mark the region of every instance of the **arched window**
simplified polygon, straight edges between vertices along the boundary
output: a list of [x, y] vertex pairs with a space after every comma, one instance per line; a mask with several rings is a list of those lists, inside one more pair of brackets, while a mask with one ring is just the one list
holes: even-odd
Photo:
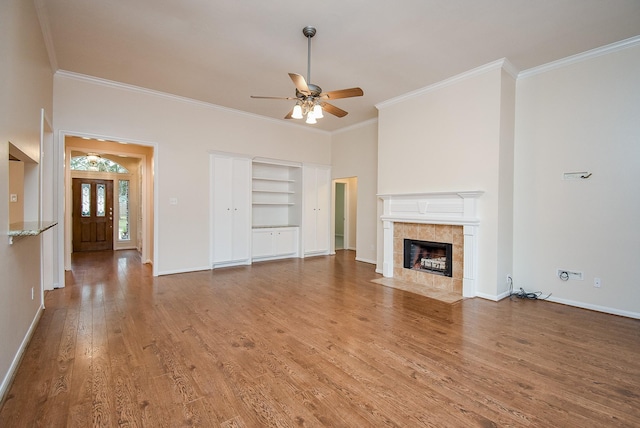
[[90, 153], [91, 154], [80, 156], [75, 156], [70, 159], [70, 167], [72, 171], [93, 171], [102, 172], [121, 173], [125, 174], [130, 172], [125, 167], [109, 159]]

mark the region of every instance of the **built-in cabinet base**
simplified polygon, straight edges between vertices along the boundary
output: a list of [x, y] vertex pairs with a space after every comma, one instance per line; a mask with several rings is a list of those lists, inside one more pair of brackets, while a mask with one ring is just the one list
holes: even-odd
[[260, 261], [294, 257], [298, 257], [299, 239], [299, 227], [279, 227], [277, 228], [261, 228], [253, 229], [252, 246], [252, 257], [253, 261]]

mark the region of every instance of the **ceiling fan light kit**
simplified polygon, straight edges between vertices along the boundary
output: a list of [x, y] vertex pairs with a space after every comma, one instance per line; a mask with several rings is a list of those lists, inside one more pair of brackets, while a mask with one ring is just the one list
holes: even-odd
[[306, 123], [311, 124], [317, 123], [317, 119], [324, 118], [323, 110], [338, 117], [343, 117], [347, 115], [347, 112], [325, 101], [334, 99], [354, 97], [363, 95], [362, 89], [358, 87], [327, 92], [323, 92], [319, 86], [310, 83], [311, 57], [311, 39], [316, 33], [316, 29], [311, 26], [306, 26], [302, 31], [308, 42], [307, 80], [301, 75], [294, 73], [288, 73], [296, 88], [296, 97], [278, 97], [252, 96], [250, 98], [269, 99], [296, 100], [296, 103], [292, 110], [285, 116], [285, 119], [303, 119], [306, 115]]

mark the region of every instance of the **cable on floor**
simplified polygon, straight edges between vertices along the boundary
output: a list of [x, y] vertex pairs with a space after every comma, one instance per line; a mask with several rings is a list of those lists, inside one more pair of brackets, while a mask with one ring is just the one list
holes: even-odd
[[548, 299], [551, 295], [551, 293], [545, 297], [539, 297], [542, 295], [542, 291], [532, 292], [526, 292], [522, 287], [516, 292], [513, 291], [513, 279], [509, 276], [509, 296], [512, 301], [514, 297], [521, 299], [540, 300], [544, 300]]

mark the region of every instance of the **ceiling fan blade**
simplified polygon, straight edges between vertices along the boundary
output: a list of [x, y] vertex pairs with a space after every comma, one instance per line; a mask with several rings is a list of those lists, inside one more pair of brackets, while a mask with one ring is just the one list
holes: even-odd
[[295, 73], [289, 73], [289, 75], [294, 84], [299, 92], [305, 95], [311, 95], [311, 92], [303, 76]]
[[325, 99], [336, 99], [354, 97], [361, 96], [364, 94], [361, 88], [356, 87], [354, 88], [344, 89], [340, 90], [324, 92], [325, 93], [320, 94], [320, 98]]
[[326, 112], [334, 115], [341, 118], [345, 116], [349, 113], [331, 104], [325, 102], [321, 102], [322, 109]]
[[286, 116], [285, 115], [284, 119], [292, 119], [293, 110], [294, 109], [290, 110]]
[[292, 97], [280, 97], [262, 96], [255, 96], [251, 95], [250, 97], [256, 99], [269, 99], [288, 100], [295, 100], [298, 98]]

